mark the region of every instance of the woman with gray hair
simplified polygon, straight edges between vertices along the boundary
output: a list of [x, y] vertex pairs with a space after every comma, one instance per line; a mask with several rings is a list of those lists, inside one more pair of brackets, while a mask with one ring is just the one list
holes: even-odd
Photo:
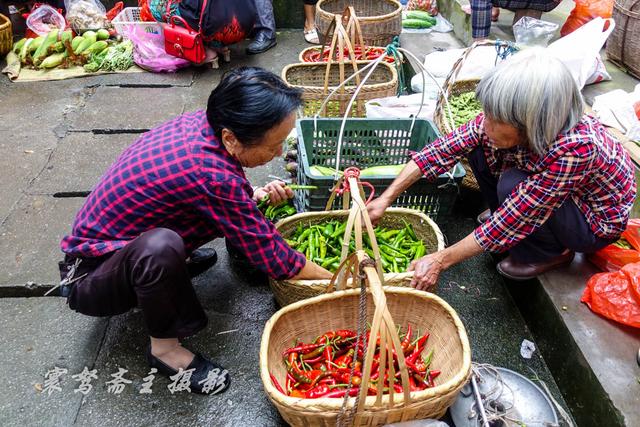
[[589, 253], [600, 249], [618, 239], [627, 223], [636, 192], [634, 168], [626, 151], [593, 116], [584, 115], [582, 97], [568, 69], [558, 60], [538, 48], [517, 54], [488, 73], [479, 83], [476, 93], [484, 111], [473, 120], [414, 154], [401, 173], [382, 195], [368, 206], [369, 215], [376, 222], [400, 194], [423, 175], [432, 179], [449, 170], [463, 157], [467, 158], [490, 210], [478, 216], [480, 225], [464, 239], [445, 249], [413, 262], [410, 269], [415, 271], [412, 285], [420, 290], [435, 285], [441, 272], [449, 267], [484, 251], [510, 253], [496, 267], [501, 274], [514, 280], [525, 280], [571, 262], [575, 251]]

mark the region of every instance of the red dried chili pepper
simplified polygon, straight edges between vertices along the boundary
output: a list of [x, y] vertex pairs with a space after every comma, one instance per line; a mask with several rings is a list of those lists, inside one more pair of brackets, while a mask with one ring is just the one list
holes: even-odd
[[271, 378], [273, 384], [279, 392], [286, 395], [285, 391], [282, 388], [276, 378], [273, 374], [270, 374], [270, 378]]
[[325, 395], [331, 391], [329, 387], [327, 385], [323, 384], [322, 384], [305, 392], [305, 397], [308, 398], [312, 399], [321, 397]]
[[289, 354], [293, 352], [299, 353], [304, 355], [311, 352], [312, 350], [317, 349], [317, 348], [322, 346], [322, 344], [317, 344], [313, 343], [315, 344], [306, 344], [295, 347], [290, 348], [284, 351], [283, 353], [283, 357], [285, 357]]
[[[344, 397], [347, 393], [347, 389], [341, 389], [339, 390], [334, 390], [328, 393], [323, 396], [325, 398], [339, 398]], [[349, 391], [349, 396], [353, 397], [357, 395], [359, 391], [359, 388], [351, 388]]]
[[295, 389], [293, 389], [289, 394], [290, 398], [291, 397], [305, 398], [305, 392]]
[[441, 371], [439, 370], [431, 370], [429, 373], [429, 377], [432, 381], [436, 378], [441, 374]]
[[408, 324], [407, 329], [406, 335], [401, 343], [401, 346], [403, 350], [403, 353], [410, 344], [411, 343], [412, 331], [411, 324]]
[[354, 353], [354, 350], [355, 349], [351, 348], [343, 355], [334, 360], [334, 364], [338, 365], [340, 367], [346, 367], [352, 362]]
[[327, 369], [331, 369], [332, 359], [333, 361], [332, 350], [330, 345], [326, 346], [323, 353], [323, 357], [325, 365]]

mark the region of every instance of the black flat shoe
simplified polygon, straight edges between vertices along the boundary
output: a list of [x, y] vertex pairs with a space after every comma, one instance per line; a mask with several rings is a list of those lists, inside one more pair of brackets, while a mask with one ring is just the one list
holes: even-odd
[[[231, 380], [227, 370], [205, 358], [201, 354], [196, 352], [192, 361], [185, 370], [195, 369], [192, 373], [190, 379], [190, 391], [199, 394], [213, 395], [221, 393], [227, 390], [230, 386]], [[178, 370], [173, 369], [156, 357], [152, 355], [150, 346], [147, 347], [146, 356], [149, 366], [157, 369], [159, 373], [169, 377], [174, 376], [178, 374]]]
[[187, 261], [187, 267], [190, 277], [192, 278], [204, 272], [216, 264], [218, 258], [217, 253], [214, 248], [200, 248], [193, 251], [191, 255]]
[[248, 55], [260, 54], [270, 49], [276, 45], [276, 37], [270, 38], [264, 33], [262, 32], [257, 34], [254, 40], [247, 46], [246, 51]]

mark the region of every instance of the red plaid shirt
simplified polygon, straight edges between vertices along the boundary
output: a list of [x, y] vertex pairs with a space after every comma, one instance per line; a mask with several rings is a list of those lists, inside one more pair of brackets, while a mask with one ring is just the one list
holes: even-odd
[[62, 238], [61, 247], [64, 253], [84, 257], [97, 257], [120, 249], [144, 232], [155, 228], [164, 227], [175, 231], [183, 238], [187, 253], [218, 237], [225, 237], [257, 267], [272, 277], [280, 279], [293, 277], [305, 266], [305, 256], [290, 248], [269, 221], [265, 219], [252, 198], [253, 192], [238, 161], [233, 158], [215, 136], [203, 110], [178, 117], [144, 134], [125, 151], [102, 177], [87, 199], [76, 217], [71, 234]]
[[500, 252], [507, 250], [533, 232], [547, 220], [554, 210], [571, 198], [585, 217], [595, 235], [605, 238], [616, 238], [625, 229], [636, 192], [634, 166], [622, 145], [608, 134], [602, 124], [590, 116], [586, 116], [570, 131], [560, 134], [543, 156], [539, 156], [521, 145], [510, 149], [495, 149], [484, 132], [484, 115], [480, 114], [477, 118], [411, 156], [427, 178], [435, 179], [438, 175], [451, 169], [454, 164], [477, 147], [482, 147], [490, 170], [496, 178], [508, 168], [514, 167], [532, 173], [526, 180], [517, 185], [505, 201], [493, 214], [489, 220], [474, 230], [474, 238], [485, 251]]

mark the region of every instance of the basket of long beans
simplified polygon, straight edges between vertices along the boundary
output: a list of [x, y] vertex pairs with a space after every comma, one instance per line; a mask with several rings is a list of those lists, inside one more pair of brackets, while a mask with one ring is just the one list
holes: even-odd
[[[408, 264], [422, 256], [444, 249], [444, 238], [438, 226], [431, 219], [421, 212], [404, 208], [388, 208], [375, 229], [386, 284], [397, 286], [409, 286], [414, 272], [407, 272]], [[341, 260], [341, 249], [346, 238], [349, 243], [348, 253], [355, 252], [355, 246], [351, 236], [344, 236], [345, 226], [349, 212], [345, 210], [310, 212], [293, 215], [278, 222], [276, 228], [293, 248], [305, 254], [307, 258], [334, 272]], [[308, 298], [320, 295], [326, 292], [330, 284], [330, 280], [280, 280], [270, 279], [269, 283], [277, 302], [282, 306]], [[365, 235], [363, 244], [365, 250], [373, 259], [373, 252], [369, 238]]]
[[433, 294], [409, 288], [382, 286], [376, 269], [363, 251], [359, 251], [344, 261], [332, 282], [340, 290], [350, 280], [356, 283], [356, 289], [341, 290], [294, 303], [279, 310], [265, 325], [260, 348], [260, 372], [265, 392], [286, 422], [292, 425], [319, 426], [377, 426], [400, 421], [442, 417], [468, 379], [471, 368], [471, 352], [465, 328], [456, 313], [445, 301]]

